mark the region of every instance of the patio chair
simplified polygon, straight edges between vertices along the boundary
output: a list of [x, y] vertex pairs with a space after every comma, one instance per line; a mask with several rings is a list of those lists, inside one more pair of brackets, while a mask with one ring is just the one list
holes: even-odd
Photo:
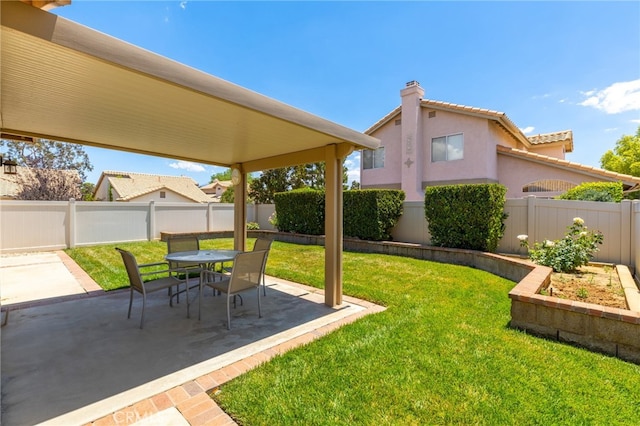
[[[167, 241], [167, 252], [169, 253], [192, 251], [199, 251], [200, 249], [198, 236], [177, 236], [169, 237]], [[169, 269], [186, 269], [190, 273], [195, 273], [199, 275], [201, 271], [201, 265], [197, 263], [173, 262], [169, 261]], [[174, 278], [179, 281], [176, 286], [176, 293], [172, 295], [176, 298], [177, 303], [179, 303], [179, 295], [181, 292], [180, 287], [181, 279], [179, 275], [173, 274]]]
[[265, 262], [263, 269], [262, 278], [261, 276], [263, 287], [263, 295], [266, 296], [266, 287], [265, 272], [266, 264], [272, 242], [273, 241], [268, 239], [262, 238], [257, 238], [254, 243], [253, 251], [257, 251], [262, 250], [266, 251], [264, 262]]
[[[136, 258], [132, 253], [122, 249], [115, 248], [121, 255], [127, 272], [130, 283], [130, 299], [127, 319], [131, 317], [132, 304], [134, 291], [141, 293], [143, 298], [142, 311], [140, 324], [140, 328], [143, 329], [146, 300], [147, 293], [151, 293], [160, 290], [169, 289], [170, 305], [172, 307], [172, 296], [171, 291], [172, 287], [176, 285], [176, 278], [171, 274], [179, 272], [184, 275], [184, 282], [189, 290], [189, 276], [186, 270], [166, 269], [159, 270], [155, 269], [148, 272], [141, 272], [142, 268], [155, 267], [163, 265], [169, 266], [167, 262], [161, 262], [145, 264], [138, 264]], [[143, 282], [143, 276], [153, 276], [155, 277]], [[189, 306], [189, 298], [187, 292], [187, 306]], [[189, 309], [187, 309], [187, 316], [189, 316]]]
[[231, 319], [230, 310], [231, 299], [240, 293], [256, 288], [258, 300], [258, 310], [259, 316], [261, 319], [260, 289], [261, 277], [264, 271], [265, 258], [267, 252], [263, 250], [245, 252], [237, 255], [234, 261], [234, 265], [230, 275], [206, 270], [202, 271], [200, 281], [199, 314], [199, 320], [201, 316], [202, 294], [204, 286], [208, 286], [214, 289], [226, 294], [227, 329], [231, 330], [230, 323]]

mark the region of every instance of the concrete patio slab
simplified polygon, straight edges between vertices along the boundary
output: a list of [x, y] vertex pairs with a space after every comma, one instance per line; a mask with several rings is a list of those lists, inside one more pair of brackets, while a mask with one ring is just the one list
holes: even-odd
[[[321, 336], [332, 324], [337, 327], [367, 313], [379, 312], [382, 308], [346, 297], [342, 305], [335, 308], [325, 306], [322, 291], [267, 276], [267, 296], [262, 298], [263, 318], [258, 318], [256, 293], [246, 293], [243, 305], [232, 310], [232, 330], [226, 330], [225, 298], [206, 292], [203, 301], [202, 319], [198, 320], [197, 302], [192, 305], [191, 318], [187, 318], [187, 304], [183, 297], [180, 304], [169, 307], [166, 295], [155, 293], [148, 297], [144, 330], [139, 329], [141, 297], [135, 294], [132, 318], [126, 319], [130, 291], [115, 291], [96, 297], [58, 298], [55, 303], [28, 305], [11, 311], [11, 317], [1, 334], [2, 401], [2, 425], [48, 424], [71, 425], [87, 424], [104, 417], [130, 415], [124, 408], [142, 404], [133, 419], [147, 421], [148, 416], [157, 415], [166, 408], [174, 407], [186, 418], [191, 411], [180, 405], [181, 398], [170, 398], [181, 385], [191, 397], [197, 397], [217, 382], [208, 379], [216, 372], [257, 356], [267, 359], [263, 354], [293, 347]], [[159, 395], [168, 395], [172, 402], [163, 408]], [[32, 273], [24, 278], [31, 283], [38, 282]], [[174, 411], [160, 415], [176, 415]]]

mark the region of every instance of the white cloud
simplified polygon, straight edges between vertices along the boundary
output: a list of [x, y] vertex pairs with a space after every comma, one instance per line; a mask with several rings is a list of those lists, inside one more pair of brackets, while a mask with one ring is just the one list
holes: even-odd
[[640, 119], [632, 119], [631, 122], [633, 123], [640, 124]]
[[593, 107], [603, 111], [609, 114], [615, 114], [629, 111], [640, 110], [640, 79], [626, 82], [617, 82], [602, 90], [593, 90], [585, 92], [581, 92], [583, 96], [588, 97], [579, 105]]
[[519, 129], [525, 134], [533, 132], [534, 129], [536, 129], [532, 126], [527, 126], [529, 127], [521, 128]]
[[360, 152], [356, 151], [350, 155], [345, 159], [344, 163], [348, 170], [347, 172], [348, 178], [347, 182], [350, 187], [352, 181], [360, 182]]
[[186, 170], [190, 172], [204, 172], [205, 168], [201, 165], [195, 163], [184, 161], [180, 161], [172, 163], [168, 164], [172, 168], [177, 169]]
[[603, 130], [606, 132], [611, 132], [616, 131], [619, 129], [616, 127], [612, 127], [614, 128], [607, 128]]
[[180, 4], [180, 8], [184, 10], [185, 10], [188, 2], [186, 1], [181, 1]]

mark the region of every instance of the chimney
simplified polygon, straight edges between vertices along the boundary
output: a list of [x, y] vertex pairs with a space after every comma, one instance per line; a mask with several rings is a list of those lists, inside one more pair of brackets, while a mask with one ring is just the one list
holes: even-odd
[[422, 189], [423, 171], [422, 157], [423, 149], [422, 132], [421, 130], [422, 126], [421, 101], [425, 91], [415, 79], [406, 83], [405, 88], [401, 90], [401, 97], [402, 101], [401, 110], [401, 130], [402, 146], [401, 162], [402, 166], [401, 181], [401, 189], [405, 192], [407, 201], [418, 201], [424, 199], [424, 193]]

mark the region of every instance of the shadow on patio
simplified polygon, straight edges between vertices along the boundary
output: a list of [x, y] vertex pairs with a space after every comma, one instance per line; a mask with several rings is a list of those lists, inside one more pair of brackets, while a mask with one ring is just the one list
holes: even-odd
[[129, 290], [109, 293], [102, 296], [85, 298], [12, 311], [8, 325], [2, 328], [2, 423], [6, 425], [34, 424], [49, 421], [58, 424], [81, 424], [89, 422], [196, 378], [330, 324], [363, 314], [369, 304], [348, 298], [337, 308], [326, 307], [321, 291], [267, 276], [267, 296], [262, 298], [263, 318], [258, 318], [255, 293], [248, 292], [244, 297], [244, 305], [232, 310], [232, 330], [226, 330], [225, 297], [212, 296], [212, 291], [207, 291], [203, 303], [202, 321], [198, 321], [197, 299], [192, 306], [191, 319], [186, 318], [185, 299], [171, 309], [162, 293], [152, 294], [147, 301], [145, 328], [140, 330], [141, 297], [135, 297], [131, 320], [126, 318]]

